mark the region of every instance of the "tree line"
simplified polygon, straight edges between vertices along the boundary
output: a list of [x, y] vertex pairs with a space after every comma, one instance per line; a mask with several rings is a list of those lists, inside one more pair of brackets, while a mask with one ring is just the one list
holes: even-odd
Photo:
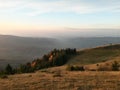
[[37, 70], [44, 69], [42, 68], [47, 68], [56, 66], [60, 66], [66, 64], [69, 59], [73, 56], [77, 54], [77, 52], [75, 48], [74, 49], [68, 48], [66, 49], [62, 49], [58, 50], [60, 49], [55, 49], [50, 52], [42, 57], [43, 58], [39, 58], [35, 59], [31, 62], [29, 62], [25, 64], [20, 65], [18, 68], [13, 68], [9, 63], [6, 67], [4, 71], [3, 69], [0, 73], [1, 74], [5, 74], [9, 75], [19, 73], [28, 73], [33, 72]]

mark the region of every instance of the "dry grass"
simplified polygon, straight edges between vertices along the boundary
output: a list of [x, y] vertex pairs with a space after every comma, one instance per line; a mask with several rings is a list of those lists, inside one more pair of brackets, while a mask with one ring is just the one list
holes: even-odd
[[[37, 73], [24, 74], [20, 74], [8, 76], [9, 77], [4, 79], [0, 79], [0, 90], [120, 90], [120, 71], [114, 71], [116, 72], [110, 71], [82, 71], [84, 72], [77, 71], [69, 72], [71, 71], [66, 71], [66, 66], [61, 66], [63, 67], [55, 67], [41, 70], [36, 72]], [[99, 47], [91, 49], [87, 49], [79, 52], [79, 55], [76, 56], [69, 60], [68, 64], [79, 65], [83, 65], [87, 68], [93, 70], [91, 69], [96, 69], [100, 66], [104, 67], [105, 66], [109, 66], [111, 67], [113, 61], [115, 61], [120, 62], [120, 45], [116, 45], [118, 46], [100, 47]]]
[[98, 70], [99, 68], [103, 68], [105, 72], [106, 71], [112, 71], [112, 63], [113, 65], [114, 61], [117, 61], [120, 65], [120, 56], [118, 56], [116, 57], [104, 62], [94, 64], [84, 65], [86, 71], [87, 70]]
[[[45, 72], [39, 71], [35, 73], [29, 74], [24, 74], [12, 75], [7, 78], [9, 79], [0, 79], [0, 90], [120, 90], [120, 72], [107, 72], [89, 71], [81, 72], [77, 71], [71, 72], [65, 70], [66, 67], [64, 66], [60, 67], [57, 67], [46, 69]], [[55, 77], [53, 76], [57, 74], [58, 75], [57, 77]], [[59, 78], [59, 74], [60, 76]]]

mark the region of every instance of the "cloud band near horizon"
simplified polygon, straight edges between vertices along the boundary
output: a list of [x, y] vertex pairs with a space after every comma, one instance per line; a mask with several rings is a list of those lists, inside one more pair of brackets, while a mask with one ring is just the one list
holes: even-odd
[[56, 32], [59, 32], [60, 29], [65, 30], [67, 28], [79, 28], [79, 30], [83, 30], [80, 28], [104, 28], [120, 29], [120, 0], [0, 0], [0, 30], [1, 32], [0, 33], [17, 32], [22, 32], [20, 33], [27, 32], [29, 29], [30, 31], [31, 32], [45, 30], [45, 32], [49, 32], [53, 30], [56, 30]]

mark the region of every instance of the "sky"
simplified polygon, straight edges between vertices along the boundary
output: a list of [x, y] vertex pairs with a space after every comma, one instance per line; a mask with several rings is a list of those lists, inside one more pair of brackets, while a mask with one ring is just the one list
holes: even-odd
[[72, 35], [81, 36], [119, 36], [120, 34], [120, 0], [0, 0], [0, 34], [7, 34], [11, 35], [28, 36], [39, 37], [48, 36], [68, 36]]

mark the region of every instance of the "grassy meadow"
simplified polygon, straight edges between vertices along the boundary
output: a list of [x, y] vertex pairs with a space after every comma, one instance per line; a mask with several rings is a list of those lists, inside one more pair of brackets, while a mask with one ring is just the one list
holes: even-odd
[[12, 75], [5, 79], [0, 79], [0, 90], [120, 90], [120, 72], [110, 71], [112, 72], [104, 71], [100, 71], [102, 72], [96, 71], [87, 71], [79, 72], [81, 71], [76, 71], [70, 72], [72, 71], [66, 71], [66, 66], [61, 66], [63, 67], [57, 67], [46, 69], [41, 70], [36, 72], [37, 73], [22, 74]]
[[[70, 59], [65, 65], [57, 67], [53, 67], [39, 70], [34, 73], [28, 73], [11, 75], [5, 76], [7, 77], [0, 78], [0, 90], [120, 90], [120, 71], [112, 71], [112, 69], [109, 70], [108, 67], [112, 67], [112, 63], [115, 61], [117, 61], [119, 65], [120, 63], [120, 45], [112, 45], [108, 46], [98, 47], [95, 48], [82, 50], [78, 51], [78, 54]], [[68, 65], [81, 65], [85, 67], [85, 71], [69, 71], [66, 69]], [[101, 69], [99, 72], [98, 67], [102, 67], [102, 71]]]

